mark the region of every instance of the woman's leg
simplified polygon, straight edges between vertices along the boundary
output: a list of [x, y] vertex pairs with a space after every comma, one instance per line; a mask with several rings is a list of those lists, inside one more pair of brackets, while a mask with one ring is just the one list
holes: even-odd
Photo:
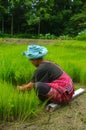
[[46, 83], [45, 83], [40, 82], [36, 83], [34, 88], [36, 92], [37, 93], [40, 100], [44, 101], [48, 99], [50, 102], [61, 104], [65, 104], [69, 102], [71, 100], [73, 93], [73, 91], [69, 94], [66, 92], [64, 88], [60, 86], [60, 87], [57, 88], [57, 90], [47, 85]]
[[56, 103], [60, 103], [61, 101], [62, 93], [59, 93], [56, 89], [52, 88], [45, 83], [41, 82], [38, 82], [36, 83], [34, 88], [40, 100], [43, 101], [48, 100], [50, 104], [52, 102]]
[[49, 91], [50, 91], [51, 87], [50, 88], [47, 84], [40, 82], [38, 82], [36, 83], [34, 88], [40, 100], [44, 101], [48, 98], [46, 96]]

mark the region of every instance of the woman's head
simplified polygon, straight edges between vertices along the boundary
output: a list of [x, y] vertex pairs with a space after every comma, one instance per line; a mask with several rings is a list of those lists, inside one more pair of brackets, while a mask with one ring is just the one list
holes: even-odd
[[38, 67], [41, 63], [43, 60], [43, 58], [37, 58], [39, 59], [30, 60], [31, 63], [36, 67]]
[[30, 45], [27, 47], [27, 51], [23, 52], [24, 56], [25, 54], [27, 58], [31, 60], [35, 60], [41, 58], [46, 55], [48, 51], [45, 47], [37, 45]]

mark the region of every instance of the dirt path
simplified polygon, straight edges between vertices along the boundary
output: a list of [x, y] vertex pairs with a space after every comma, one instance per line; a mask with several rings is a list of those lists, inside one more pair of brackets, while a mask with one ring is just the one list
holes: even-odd
[[32, 120], [25, 122], [19, 122], [4, 124], [4, 122], [1, 126], [0, 124], [0, 130], [86, 130], [86, 91], [85, 93], [76, 98], [72, 101], [66, 106], [62, 107], [55, 111], [51, 113], [49, 112], [43, 112], [42, 114], [38, 115], [38, 117], [34, 119], [31, 121]]
[[[3, 41], [3, 43], [11, 44], [15, 43], [13, 44], [51, 44], [52, 42], [52, 44], [56, 41], [58, 40], [55, 40], [49, 39], [51, 40], [47, 39], [25, 39], [19, 38], [21, 39], [17, 38], [4, 38]], [[61, 42], [60, 41], [60, 40], [57, 41]]]

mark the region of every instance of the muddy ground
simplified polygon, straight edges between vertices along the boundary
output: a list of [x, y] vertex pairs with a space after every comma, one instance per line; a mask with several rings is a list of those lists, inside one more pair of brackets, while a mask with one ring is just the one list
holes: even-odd
[[55, 40], [51, 39], [53, 40], [49, 39], [51, 40], [47, 39], [23, 39], [19, 38], [21, 39], [17, 38], [5, 38], [2, 40], [2, 44], [3, 43], [7, 44], [5, 43], [10, 44], [52, 44], [56, 42], [56, 41], [61, 42], [61, 40], [60, 39], [56, 40], [58, 39]]
[[84, 93], [71, 101], [69, 104], [58, 109], [53, 112], [46, 112], [45, 110], [35, 118], [25, 122], [22, 121], [10, 123], [4, 123], [0, 125], [0, 130], [86, 130], [86, 92]]

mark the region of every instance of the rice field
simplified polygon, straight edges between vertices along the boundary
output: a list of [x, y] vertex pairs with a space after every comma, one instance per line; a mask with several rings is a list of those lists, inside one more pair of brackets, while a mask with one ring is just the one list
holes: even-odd
[[[15, 89], [17, 85], [21, 85], [29, 82], [32, 76], [35, 69], [35, 67], [25, 58], [27, 57], [22, 56], [22, 52], [27, 49], [27, 45], [19, 44], [4, 44], [0, 43], [0, 120], [6, 121], [21, 120], [25, 120], [28, 118], [30, 118], [37, 115], [38, 112], [41, 111], [44, 105], [44, 104], [39, 108], [40, 101], [39, 100], [35, 94], [34, 90], [31, 90], [33, 91], [22, 93], [24, 92], [19, 92]], [[45, 59], [52, 61], [53, 61], [61, 66], [63, 69], [65, 71], [70, 75], [75, 83], [79, 83], [85, 85], [86, 85], [86, 42], [84, 41], [72, 41], [68, 40], [70, 41], [62, 41], [61, 43], [57, 41], [56, 40], [53, 44], [49, 44], [45, 45], [49, 51], [47, 56], [45, 56]]]

